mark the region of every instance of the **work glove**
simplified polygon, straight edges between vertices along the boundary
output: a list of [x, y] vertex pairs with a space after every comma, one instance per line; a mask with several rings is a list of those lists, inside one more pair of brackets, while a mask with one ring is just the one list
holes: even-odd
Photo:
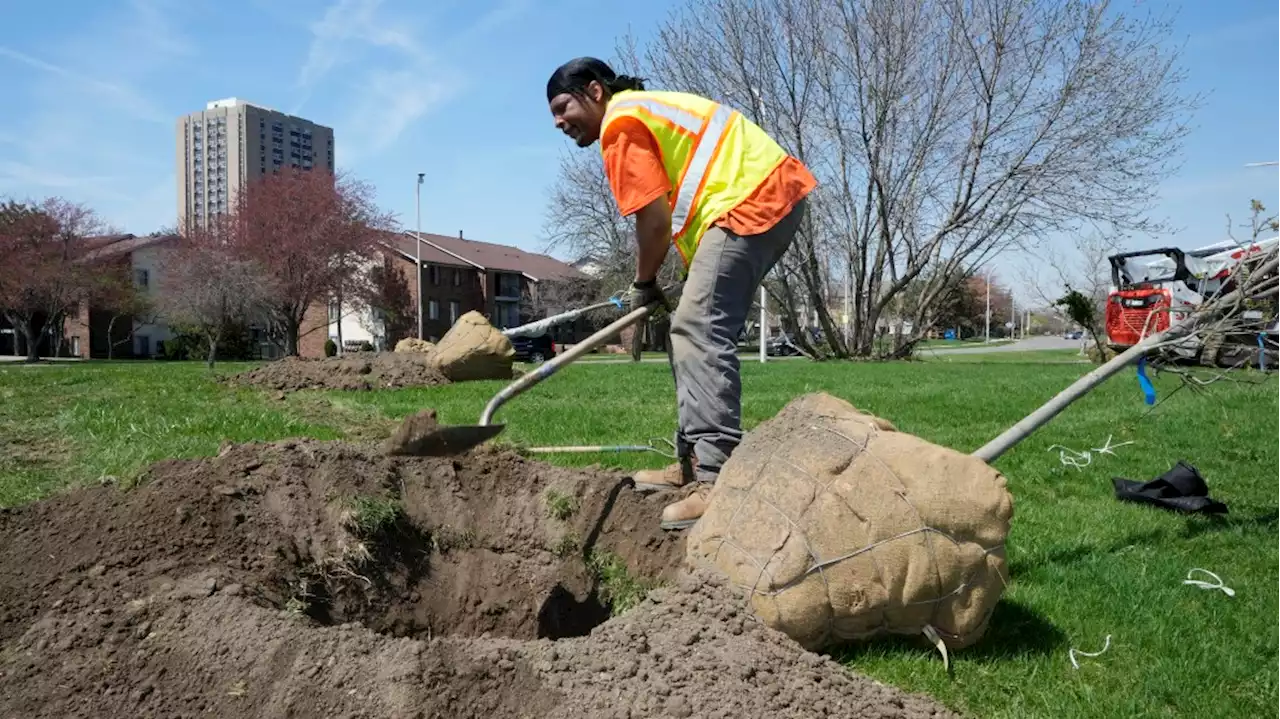
[[656, 302], [659, 309], [670, 311], [670, 306], [656, 279], [645, 282], [634, 282], [623, 298], [628, 312], [652, 304]]

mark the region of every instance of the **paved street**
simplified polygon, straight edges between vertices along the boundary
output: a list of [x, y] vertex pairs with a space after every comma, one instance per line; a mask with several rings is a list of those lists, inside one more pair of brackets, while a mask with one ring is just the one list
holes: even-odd
[[[979, 344], [957, 347], [918, 350], [918, 356], [927, 357], [932, 356], [1038, 351], [1079, 349], [1081, 344], [1080, 340], [1068, 340], [1058, 336], [1038, 336], [1014, 342], [988, 345]], [[620, 364], [633, 362], [627, 354], [617, 358], [584, 360], [593, 364]], [[666, 357], [644, 357], [639, 362], [650, 363], [667, 363]], [[803, 356], [771, 357], [766, 360], [770, 362], [804, 359]], [[741, 361], [758, 361], [757, 352], [739, 354]]]
[[1082, 346], [1080, 340], [1069, 340], [1056, 336], [1038, 336], [1014, 342], [988, 346], [980, 345], [934, 349], [936, 350], [924, 349], [919, 351], [920, 355], [984, 354], [982, 353], [1033, 351], [1078, 349]]

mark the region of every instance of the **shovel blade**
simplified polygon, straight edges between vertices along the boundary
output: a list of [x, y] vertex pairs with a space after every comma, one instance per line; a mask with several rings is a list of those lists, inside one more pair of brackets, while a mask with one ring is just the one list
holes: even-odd
[[481, 444], [505, 430], [505, 425], [441, 425], [437, 423], [434, 410], [427, 410], [406, 418], [393, 434], [383, 444], [384, 453], [390, 455], [425, 456], [447, 456], [463, 453]]

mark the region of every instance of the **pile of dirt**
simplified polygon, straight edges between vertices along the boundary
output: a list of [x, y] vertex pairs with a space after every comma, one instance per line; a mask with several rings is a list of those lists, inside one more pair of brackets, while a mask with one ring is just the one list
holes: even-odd
[[[937, 705], [857, 677], [762, 625], [717, 581], [680, 576], [684, 542], [658, 529], [657, 516], [669, 496], [638, 496], [618, 474], [564, 470], [486, 447], [455, 458], [386, 457], [371, 445], [309, 440], [231, 445], [214, 459], [161, 461], [131, 492], [99, 485], [0, 513], [0, 716], [77, 717], [314, 716], [371, 717], [865, 716], [870, 717], [950, 716]], [[639, 596], [650, 581], [673, 583], [612, 620], [611, 603]]]
[[335, 390], [362, 390], [432, 386], [450, 383], [433, 362], [430, 353], [381, 352], [322, 358], [287, 357], [235, 375], [229, 380], [233, 384], [282, 391], [312, 389]]

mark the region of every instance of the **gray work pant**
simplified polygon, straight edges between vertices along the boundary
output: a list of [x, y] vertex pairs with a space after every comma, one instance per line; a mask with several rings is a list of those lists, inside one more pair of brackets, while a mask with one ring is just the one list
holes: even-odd
[[668, 351], [676, 386], [678, 427], [676, 442], [678, 456], [687, 458], [691, 449], [697, 461], [695, 476], [700, 481], [712, 482], [741, 440], [741, 388], [737, 342], [761, 282], [793, 242], [808, 204], [803, 198], [789, 214], [764, 233], [743, 237], [716, 226], [705, 233], [693, 257], [677, 308], [672, 315]]

